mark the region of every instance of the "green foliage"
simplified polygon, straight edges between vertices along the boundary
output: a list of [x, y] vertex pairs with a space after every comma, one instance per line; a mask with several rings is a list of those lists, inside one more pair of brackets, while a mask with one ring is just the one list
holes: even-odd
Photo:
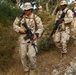
[[73, 4], [69, 4], [68, 6], [71, 10], [73, 8]]
[[[54, 42], [52, 38], [50, 38], [50, 34], [54, 25], [55, 19], [54, 15], [53, 17], [49, 16], [51, 15], [45, 12], [41, 12], [43, 13], [39, 13], [39, 15], [41, 18], [43, 22], [44, 28], [44, 32], [42, 36], [42, 37], [39, 38], [38, 44], [38, 48], [41, 52], [41, 50], [45, 51], [49, 50], [54, 47]], [[48, 17], [47, 18], [47, 16], [48, 16]]]
[[39, 51], [44, 50], [42, 51], [47, 51], [54, 47], [54, 43], [52, 38], [50, 38], [50, 34], [46, 35], [45, 37], [43, 37], [39, 40], [38, 47]]
[[[12, 27], [6, 26], [8, 27], [3, 26], [3, 24], [0, 24], [0, 69], [4, 69], [4, 71], [6, 67], [7, 69], [8, 65], [10, 65], [13, 60], [13, 55], [15, 51], [16, 45], [17, 47], [17, 41], [16, 43], [17, 37], [19, 35], [17, 35], [13, 32]], [[14, 35], [14, 36], [13, 37], [13, 35]]]
[[12, 6], [8, 3], [1, 3], [0, 6], [0, 22], [6, 24], [4, 25], [8, 25], [12, 24], [16, 16], [22, 12], [22, 11], [14, 6]]
[[13, 30], [13, 26], [12, 25], [15, 18], [17, 16], [21, 13], [22, 13], [22, 10], [19, 9], [12, 5], [8, 3], [0, 3], [0, 69], [4, 68], [2, 69], [4, 69], [8, 67], [8, 65], [11, 65], [11, 63], [13, 60], [13, 54], [15, 53], [15, 49], [17, 45], [18, 35], [17, 36]]

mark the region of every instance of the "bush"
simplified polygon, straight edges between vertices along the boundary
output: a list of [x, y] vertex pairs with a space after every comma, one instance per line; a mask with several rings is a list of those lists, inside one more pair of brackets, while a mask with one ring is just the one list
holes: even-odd
[[23, 11], [19, 9], [14, 6], [13, 6], [8, 3], [1, 3], [0, 6], [0, 22], [6, 25], [11, 25], [13, 22], [16, 16], [22, 12]]
[[[53, 48], [54, 44], [52, 37], [51, 39], [50, 36], [51, 32], [54, 25], [55, 20], [55, 16], [52, 17], [51, 15], [45, 12], [44, 12], [37, 14], [41, 17], [44, 27], [44, 32], [41, 38], [39, 38], [38, 43], [38, 49], [41, 50], [46, 51], [51, 49], [49, 48]], [[47, 16], [48, 16], [48, 17], [47, 18]]]
[[39, 52], [40, 51], [47, 51], [54, 47], [54, 43], [52, 39], [51, 37], [50, 39], [50, 34], [49, 36], [43, 37], [39, 40], [38, 45]]
[[[10, 66], [12, 61], [13, 63], [13, 54], [15, 53], [15, 49], [17, 45], [17, 41], [16, 43], [17, 39], [17, 36], [19, 35], [15, 35], [15, 34], [12, 29], [12, 27], [8, 27], [10, 26], [6, 27], [1, 24], [0, 25], [0, 69], [3, 69], [4, 70], [9, 67], [9, 64]], [[13, 37], [13, 35], [14, 35], [14, 36]]]
[[17, 45], [17, 39], [18, 35], [16, 35], [12, 28], [12, 25], [15, 18], [17, 16], [22, 12], [22, 10], [17, 8], [14, 6], [14, 7], [8, 3], [0, 3], [0, 69], [4, 69], [4, 70], [8, 68], [9, 66], [9, 64], [10, 66], [13, 61], [13, 54], [15, 53], [15, 49]]

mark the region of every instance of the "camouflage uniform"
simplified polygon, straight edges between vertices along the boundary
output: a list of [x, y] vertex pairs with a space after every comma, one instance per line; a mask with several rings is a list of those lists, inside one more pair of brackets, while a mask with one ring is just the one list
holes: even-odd
[[[29, 40], [31, 39], [25, 40], [24, 41], [24, 36], [26, 36], [26, 34], [21, 34], [19, 38], [20, 45], [19, 52], [21, 57], [21, 61], [23, 65], [25, 71], [29, 71], [29, 69], [34, 69], [36, 66], [36, 55], [37, 47], [34, 48], [34, 46], [33, 47], [32, 42], [36, 44], [35, 45], [37, 45], [37, 40], [33, 41]], [[28, 26], [31, 30], [33, 33], [39, 33], [39, 37], [40, 37], [42, 33], [44, 28], [43, 29], [43, 25], [41, 19], [36, 15], [32, 13], [29, 17], [25, 15], [24, 15], [22, 19], [21, 19], [18, 17], [17, 16], [13, 24], [13, 29], [17, 32], [19, 33], [19, 29], [22, 28], [24, 28], [26, 30], [24, 26], [22, 25], [26, 20], [26, 22]], [[37, 24], [37, 30], [35, 29], [36, 27]], [[27, 42], [30, 41], [30, 43]], [[36, 21], [36, 26], [35, 24]], [[34, 21], [34, 19], [35, 19], [35, 20]]]
[[75, 40], [76, 38], [76, 1], [74, 1], [74, 8], [72, 9], [73, 13], [73, 19], [71, 28], [73, 28], [71, 30], [72, 36]]
[[76, 17], [74, 17], [72, 23], [71, 30], [71, 34], [74, 40], [75, 38], [76, 40]]
[[[65, 15], [64, 20], [60, 25], [60, 29], [57, 29], [54, 35], [53, 36], [55, 42], [57, 46], [60, 45], [58, 46], [62, 48], [62, 53], [67, 53], [67, 42], [69, 41], [70, 37], [70, 24], [73, 18], [72, 13], [72, 11], [66, 7], [63, 11], [64, 12], [68, 11], [67, 12]], [[58, 11], [58, 12], [56, 16], [56, 21], [59, 19], [62, 13], [62, 10]]]

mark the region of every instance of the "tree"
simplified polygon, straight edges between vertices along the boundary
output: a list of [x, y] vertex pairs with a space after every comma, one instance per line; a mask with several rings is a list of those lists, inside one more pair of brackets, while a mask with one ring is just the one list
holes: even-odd
[[61, 0], [40, 0], [41, 3], [45, 8], [48, 13], [52, 12], [50, 13], [53, 15], [54, 15], [57, 8], [58, 8], [58, 4], [59, 5]]
[[58, 8], [58, 4], [59, 5], [61, 0], [57, 0], [57, 2], [53, 11], [51, 15], [53, 16], [54, 15], [57, 8]]
[[16, 5], [19, 9], [19, 4], [21, 4], [27, 2], [31, 2], [36, 0], [10, 0], [14, 3], [16, 3]]
[[50, 0], [48, 0], [46, 3], [46, 11], [49, 12], [49, 6]]

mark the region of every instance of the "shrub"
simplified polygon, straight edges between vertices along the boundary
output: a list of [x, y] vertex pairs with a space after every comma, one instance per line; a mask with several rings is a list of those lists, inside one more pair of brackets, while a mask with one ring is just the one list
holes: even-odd
[[12, 24], [16, 16], [18, 16], [22, 11], [23, 10], [16, 8], [14, 5], [14, 7], [8, 3], [0, 3], [0, 69], [2, 69], [3, 67], [4, 70], [7, 69], [8, 66], [9, 68], [9, 64], [10, 66], [13, 61], [13, 54], [15, 53], [15, 49], [17, 45], [17, 39], [18, 35], [16, 35], [12, 28]]
[[[15, 35], [15, 34], [12, 29], [12, 27], [8, 27], [10, 26], [6, 27], [1, 24], [0, 25], [0, 69], [4, 70], [10, 66], [7, 65], [11, 65], [11, 62], [13, 62], [13, 54], [15, 53], [15, 49], [17, 45], [17, 41], [16, 43], [17, 37], [19, 35]], [[13, 35], [14, 35], [14, 36], [13, 37]]]
[[10, 25], [14, 22], [13, 21], [17, 15], [21, 13], [23, 11], [19, 9], [14, 6], [13, 6], [8, 3], [1, 3], [0, 6], [0, 22], [6, 25]]
[[[41, 38], [39, 38], [38, 43], [38, 49], [41, 50], [46, 51], [51, 49], [52, 47], [53, 49], [54, 43], [52, 38], [50, 38], [50, 36], [51, 32], [54, 25], [55, 20], [55, 16], [52, 17], [51, 15], [45, 12], [40, 13], [38, 14], [41, 18], [43, 22], [44, 27], [44, 31], [43, 34]], [[47, 16], [48, 16], [48, 17], [47, 18]]]

